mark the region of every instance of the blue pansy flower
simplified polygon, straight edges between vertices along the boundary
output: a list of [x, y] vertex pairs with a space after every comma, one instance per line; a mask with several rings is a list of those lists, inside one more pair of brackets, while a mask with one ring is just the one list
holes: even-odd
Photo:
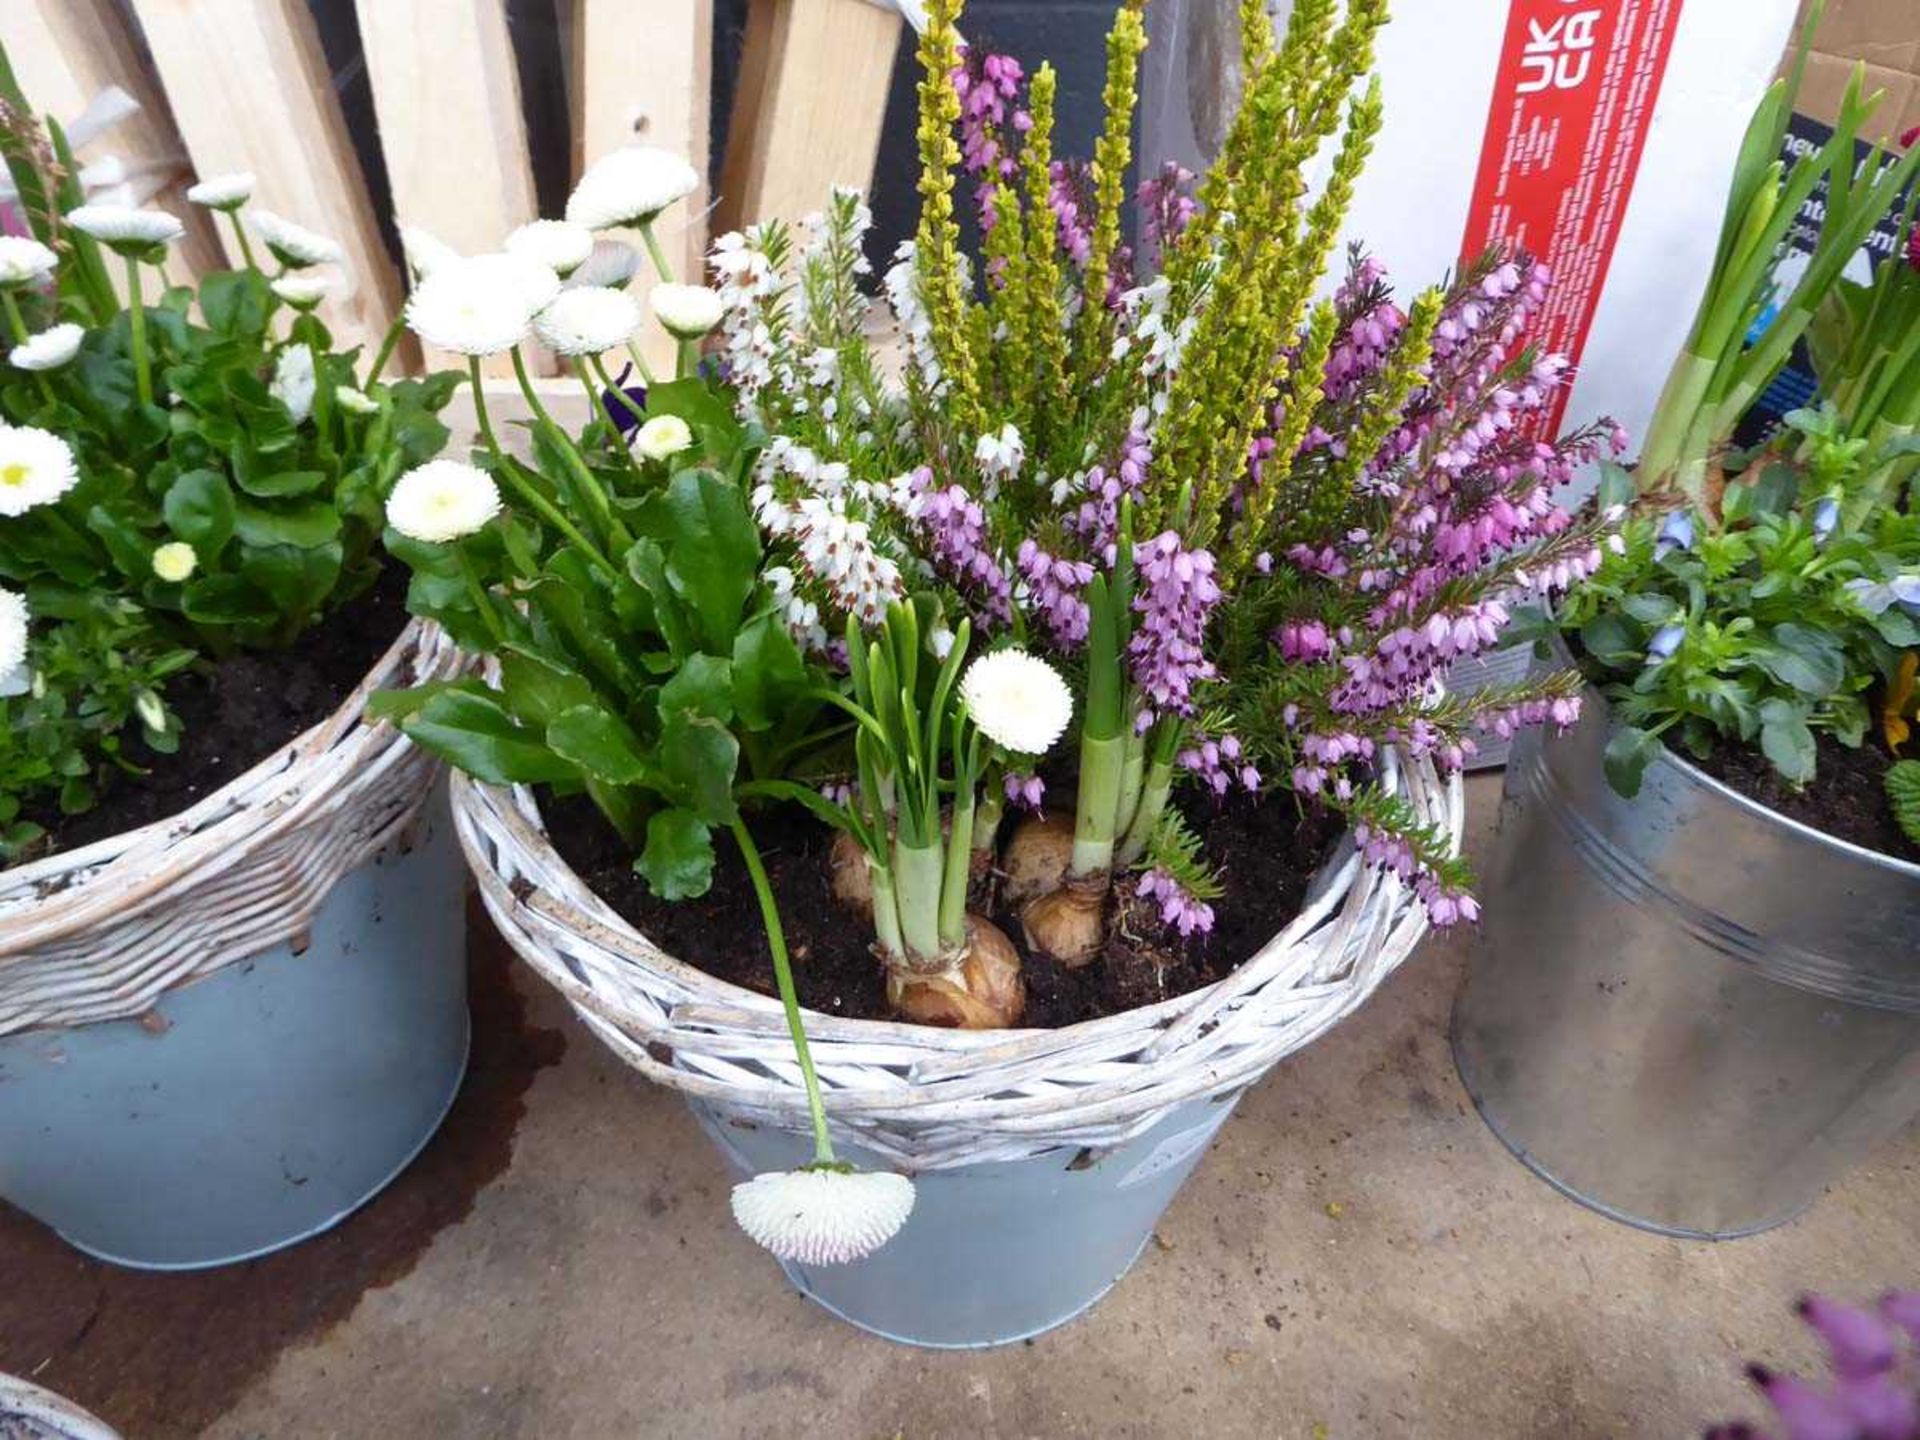
[[1811, 519], [1812, 532], [1817, 542], [1824, 543], [1832, 534], [1836, 528], [1840, 517], [1839, 503], [1833, 496], [1822, 498], [1814, 508]]
[[1647, 665], [1654, 665], [1670, 659], [1677, 650], [1686, 633], [1685, 625], [1676, 623], [1663, 626], [1656, 631], [1649, 641], [1647, 653]]
[[1688, 551], [1692, 549], [1695, 539], [1694, 523], [1689, 511], [1674, 511], [1667, 515], [1656, 538], [1655, 559], [1662, 559], [1676, 551]]

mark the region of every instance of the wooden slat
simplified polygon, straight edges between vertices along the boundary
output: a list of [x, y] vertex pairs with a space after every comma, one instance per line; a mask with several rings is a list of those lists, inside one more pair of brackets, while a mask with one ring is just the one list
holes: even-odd
[[[377, 344], [401, 299], [398, 272], [381, 242], [371, 201], [305, 0], [131, 0], [189, 154], [200, 174], [249, 169], [259, 177], [255, 205], [334, 237], [347, 253], [348, 284], [324, 306], [325, 318], [343, 343]], [[448, 53], [444, 64], [468, 63], [464, 56]], [[221, 241], [235, 254], [231, 236], [223, 231]], [[452, 136], [449, 149], [465, 143]]]
[[903, 24], [898, 14], [863, 0], [752, 0], [739, 83], [714, 222], [721, 230], [774, 217], [792, 221], [825, 207], [831, 185], [870, 186], [877, 154], [892, 71]]
[[[356, 9], [395, 213], [400, 223], [420, 225], [466, 255], [497, 250], [509, 230], [537, 216], [537, 204], [517, 75], [503, 0], [357, 0]], [[511, 374], [510, 362], [503, 355], [490, 363], [498, 374]], [[458, 360], [428, 352], [430, 366]]]
[[[624, 145], [647, 144], [684, 154], [703, 177], [708, 173], [713, 0], [649, 0], [636, 7], [631, 0], [574, 0], [572, 52], [574, 175], [594, 159]], [[685, 203], [661, 218], [657, 230], [682, 282], [703, 275], [709, 193], [704, 183]], [[658, 367], [671, 367], [675, 350], [668, 336], [648, 326], [647, 357]], [[634, 284], [642, 294], [654, 282], [650, 269]]]
[[[187, 234], [168, 257], [168, 275], [177, 283], [192, 283], [197, 275], [222, 266], [221, 252], [208, 213], [184, 200], [183, 190], [190, 181], [185, 151], [157, 82], [136, 49], [115, 0], [5, 0], [0, 5], [0, 40], [6, 47], [23, 90], [33, 107], [68, 125], [102, 89], [116, 85], [139, 103], [141, 110], [79, 153], [83, 165], [111, 154], [135, 170], [161, 165], [177, 172], [173, 181], [148, 202], [172, 211], [186, 224]], [[115, 268], [116, 283], [124, 283]]]

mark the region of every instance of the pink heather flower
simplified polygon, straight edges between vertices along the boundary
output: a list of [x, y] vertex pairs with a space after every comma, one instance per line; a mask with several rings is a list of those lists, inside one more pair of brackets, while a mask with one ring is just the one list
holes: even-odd
[[1003, 789], [1008, 803], [1020, 805], [1037, 812], [1041, 809], [1045, 792], [1044, 780], [1038, 774], [1022, 774], [1010, 771], [1003, 776]]
[[1057, 646], [1064, 651], [1072, 651], [1085, 641], [1090, 623], [1090, 609], [1080, 594], [1094, 576], [1092, 563], [1056, 558], [1040, 548], [1036, 541], [1029, 538], [1022, 541], [1016, 556], [1017, 569], [1028, 586], [1031, 597]]
[[1215, 668], [1205, 655], [1203, 643], [1208, 616], [1221, 597], [1212, 554], [1203, 549], [1186, 550], [1178, 533], [1169, 530], [1135, 548], [1138, 582], [1133, 608], [1139, 618], [1128, 646], [1134, 681], [1149, 705], [1135, 721], [1142, 730], [1160, 713], [1193, 714], [1192, 687], [1215, 677]]
[[1012, 585], [1003, 567], [993, 553], [986, 535], [986, 517], [983, 509], [961, 485], [938, 487], [929, 468], [922, 467], [909, 478], [909, 514], [925, 532], [935, 564], [957, 587], [971, 596], [983, 627], [1004, 626], [1012, 620]]
[[1017, 174], [1017, 163], [1006, 143], [1007, 130], [1022, 134], [1031, 128], [1031, 116], [1015, 104], [1024, 76], [1019, 62], [1011, 56], [965, 49], [962, 63], [950, 77], [961, 102], [961, 136], [962, 162], [966, 172], [977, 180], [975, 195], [981, 229], [989, 232], [995, 223], [994, 202], [999, 185]]
[[1141, 897], [1157, 903], [1163, 923], [1176, 930], [1183, 937], [1211, 932], [1216, 917], [1210, 905], [1195, 898], [1162, 868], [1156, 867], [1144, 873], [1136, 883], [1136, 890]]
[[1198, 776], [1218, 797], [1224, 797], [1235, 782], [1250, 792], [1257, 791], [1261, 778], [1258, 769], [1245, 761], [1241, 745], [1236, 736], [1225, 734], [1214, 740], [1195, 730], [1190, 737], [1193, 742], [1177, 755], [1177, 764]]

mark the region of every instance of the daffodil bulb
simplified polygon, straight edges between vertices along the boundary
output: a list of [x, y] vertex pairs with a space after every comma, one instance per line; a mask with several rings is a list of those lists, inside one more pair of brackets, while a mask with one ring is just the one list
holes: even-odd
[[591, 164], [580, 178], [566, 205], [566, 220], [593, 230], [645, 224], [699, 187], [700, 177], [692, 165], [682, 156], [655, 146], [630, 146], [613, 151]]
[[566, 278], [565, 288], [582, 288], [592, 286], [620, 288], [627, 284], [639, 268], [639, 254], [633, 247], [621, 241], [598, 238], [585, 262]]
[[499, 514], [502, 504], [496, 482], [485, 472], [462, 462], [441, 459], [429, 462], [403, 474], [396, 483], [386, 503], [387, 524], [406, 537], [428, 543], [445, 543], [475, 534]]
[[23, 595], [0, 586], [0, 694], [19, 694], [26, 689], [25, 681], [26, 660], [31, 612]]
[[15, 285], [37, 283], [52, 274], [57, 264], [57, 256], [53, 250], [33, 238], [0, 234], [0, 286], [10, 287]]
[[236, 210], [252, 197], [256, 184], [256, 177], [252, 172], [239, 171], [215, 176], [198, 182], [187, 189], [186, 197], [190, 202], [212, 209], [229, 212]]
[[258, 210], [251, 215], [252, 227], [275, 258], [290, 269], [301, 269], [321, 264], [342, 263], [345, 253], [337, 241], [282, 217], [272, 211]]
[[504, 256], [454, 259], [439, 266], [415, 288], [404, 310], [408, 326], [433, 348], [481, 358], [503, 352], [527, 339], [533, 315], [541, 306], [531, 303], [524, 277], [518, 281], [504, 274], [501, 265], [487, 262], [507, 260]]
[[26, 371], [49, 371], [65, 365], [73, 359], [84, 340], [85, 330], [79, 324], [64, 322], [32, 335], [9, 352], [8, 360], [15, 368]]
[[325, 275], [293, 274], [277, 278], [269, 284], [273, 294], [284, 302], [301, 311], [311, 310], [335, 288], [337, 283], [333, 277]]
[[593, 233], [584, 227], [564, 220], [539, 219], [518, 227], [506, 239], [503, 247], [506, 252], [544, 265], [564, 280], [589, 259], [595, 244]]
[[663, 461], [693, 445], [693, 437], [690, 427], [684, 419], [676, 415], [660, 415], [647, 420], [639, 429], [634, 440], [635, 447], [650, 460]]
[[315, 358], [310, 347], [303, 343], [285, 347], [278, 355], [269, 387], [270, 393], [286, 407], [296, 424], [303, 423], [311, 413], [316, 387]]
[[1064, 678], [1047, 662], [1021, 649], [1001, 649], [974, 660], [960, 679], [960, 695], [974, 724], [994, 743], [1013, 753], [1038, 756], [1049, 750], [1063, 734], [1072, 716], [1073, 700]]
[[825, 1165], [793, 1171], [763, 1173], [733, 1188], [730, 1204], [737, 1223], [751, 1239], [781, 1259], [807, 1265], [838, 1264], [864, 1258], [881, 1248], [904, 1226], [914, 1206], [915, 1194], [911, 1180], [891, 1172], [857, 1172], [838, 1166]]
[[458, 251], [421, 227], [413, 226], [400, 226], [399, 232], [404, 258], [413, 278], [417, 282], [426, 279], [444, 264], [462, 258]]
[[167, 246], [184, 236], [184, 226], [178, 218], [162, 210], [107, 204], [87, 204], [68, 212], [65, 218], [72, 226], [122, 255], [138, 259], [152, 259]]
[[78, 483], [79, 477], [71, 449], [63, 439], [38, 427], [0, 425], [0, 517], [17, 517], [37, 507], [57, 501]]
[[155, 576], [164, 582], [175, 584], [182, 583], [192, 575], [197, 567], [197, 554], [190, 544], [180, 541], [172, 541], [161, 545], [154, 550], [151, 559], [152, 568]]
[[692, 340], [705, 336], [720, 324], [724, 310], [724, 303], [718, 291], [704, 286], [661, 282], [652, 288], [649, 298], [653, 312], [665, 329], [679, 339]]
[[334, 394], [335, 402], [344, 410], [354, 414], [363, 415], [378, 414], [380, 407], [378, 401], [356, 387], [342, 384], [335, 387]]
[[594, 287], [564, 290], [534, 320], [534, 331], [542, 343], [560, 355], [571, 358], [595, 355], [625, 345], [639, 327], [642, 320], [637, 302], [624, 290]]

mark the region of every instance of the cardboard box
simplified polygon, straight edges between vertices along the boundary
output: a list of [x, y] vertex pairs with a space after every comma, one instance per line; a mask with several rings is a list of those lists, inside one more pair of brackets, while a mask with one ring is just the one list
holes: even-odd
[[[1920, 0], [1828, 0], [1797, 108], [1802, 113], [1831, 126], [1854, 62], [1866, 61], [1870, 88], [1885, 88], [1888, 96], [1865, 139], [1895, 139], [1920, 124]], [[1796, 36], [1812, 1], [1801, 0]]]

